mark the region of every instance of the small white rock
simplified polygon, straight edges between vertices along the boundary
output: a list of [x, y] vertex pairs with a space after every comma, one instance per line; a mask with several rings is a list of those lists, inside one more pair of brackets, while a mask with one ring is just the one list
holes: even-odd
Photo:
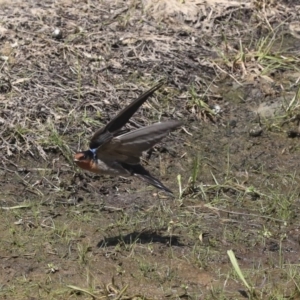
[[60, 39], [62, 39], [63, 35], [62, 36], [62, 32], [59, 28], [55, 28], [53, 32], [52, 33], [52, 37], [59, 40]]

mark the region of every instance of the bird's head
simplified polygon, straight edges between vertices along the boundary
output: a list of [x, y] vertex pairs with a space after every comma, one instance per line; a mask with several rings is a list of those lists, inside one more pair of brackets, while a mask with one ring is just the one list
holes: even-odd
[[83, 169], [91, 171], [95, 162], [95, 155], [93, 151], [89, 150], [81, 152], [79, 152], [75, 153], [73, 157], [75, 164], [79, 167]]

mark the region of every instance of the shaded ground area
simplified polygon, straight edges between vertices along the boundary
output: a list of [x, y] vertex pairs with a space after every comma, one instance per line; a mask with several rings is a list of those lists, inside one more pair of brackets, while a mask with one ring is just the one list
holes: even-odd
[[[298, 52], [300, 7], [288, 1], [210, 1], [148, 1], [91, 1], [1, 2], [0, 44], [0, 88], [1, 160], [0, 169], [1, 195], [0, 255], [1, 259], [1, 299], [243, 299], [249, 297], [260, 299], [300, 299], [299, 256], [299, 180], [299, 118], [300, 108], [298, 82], [300, 77]], [[175, 192], [175, 199], [134, 178], [113, 178], [96, 176], [76, 169], [72, 161], [73, 152], [86, 148], [94, 131], [105, 124], [127, 104], [162, 78], [168, 81], [139, 111], [128, 125], [129, 129], [172, 118], [180, 119], [185, 124], [144, 156], [143, 165]], [[251, 288], [247, 288], [230, 262], [227, 253], [232, 248], [242, 271]]]

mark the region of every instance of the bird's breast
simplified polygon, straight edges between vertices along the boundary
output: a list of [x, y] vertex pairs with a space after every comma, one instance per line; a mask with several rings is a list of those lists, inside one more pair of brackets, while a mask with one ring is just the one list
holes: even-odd
[[98, 174], [109, 175], [117, 176], [119, 175], [128, 176], [128, 172], [125, 171], [116, 161], [110, 160], [105, 161], [98, 158], [94, 159], [86, 160], [75, 160], [76, 165], [82, 169]]

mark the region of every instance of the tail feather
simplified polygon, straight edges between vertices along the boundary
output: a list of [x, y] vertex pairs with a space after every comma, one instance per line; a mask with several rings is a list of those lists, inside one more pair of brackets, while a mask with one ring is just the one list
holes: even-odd
[[139, 164], [133, 165], [128, 164], [124, 163], [121, 163], [122, 167], [126, 169], [128, 171], [133, 175], [138, 177], [152, 185], [159, 189], [163, 190], [168, 193], [173, 195], [173, 192], [164, 185], [157, 179], [150, 174], [143, 166]]

